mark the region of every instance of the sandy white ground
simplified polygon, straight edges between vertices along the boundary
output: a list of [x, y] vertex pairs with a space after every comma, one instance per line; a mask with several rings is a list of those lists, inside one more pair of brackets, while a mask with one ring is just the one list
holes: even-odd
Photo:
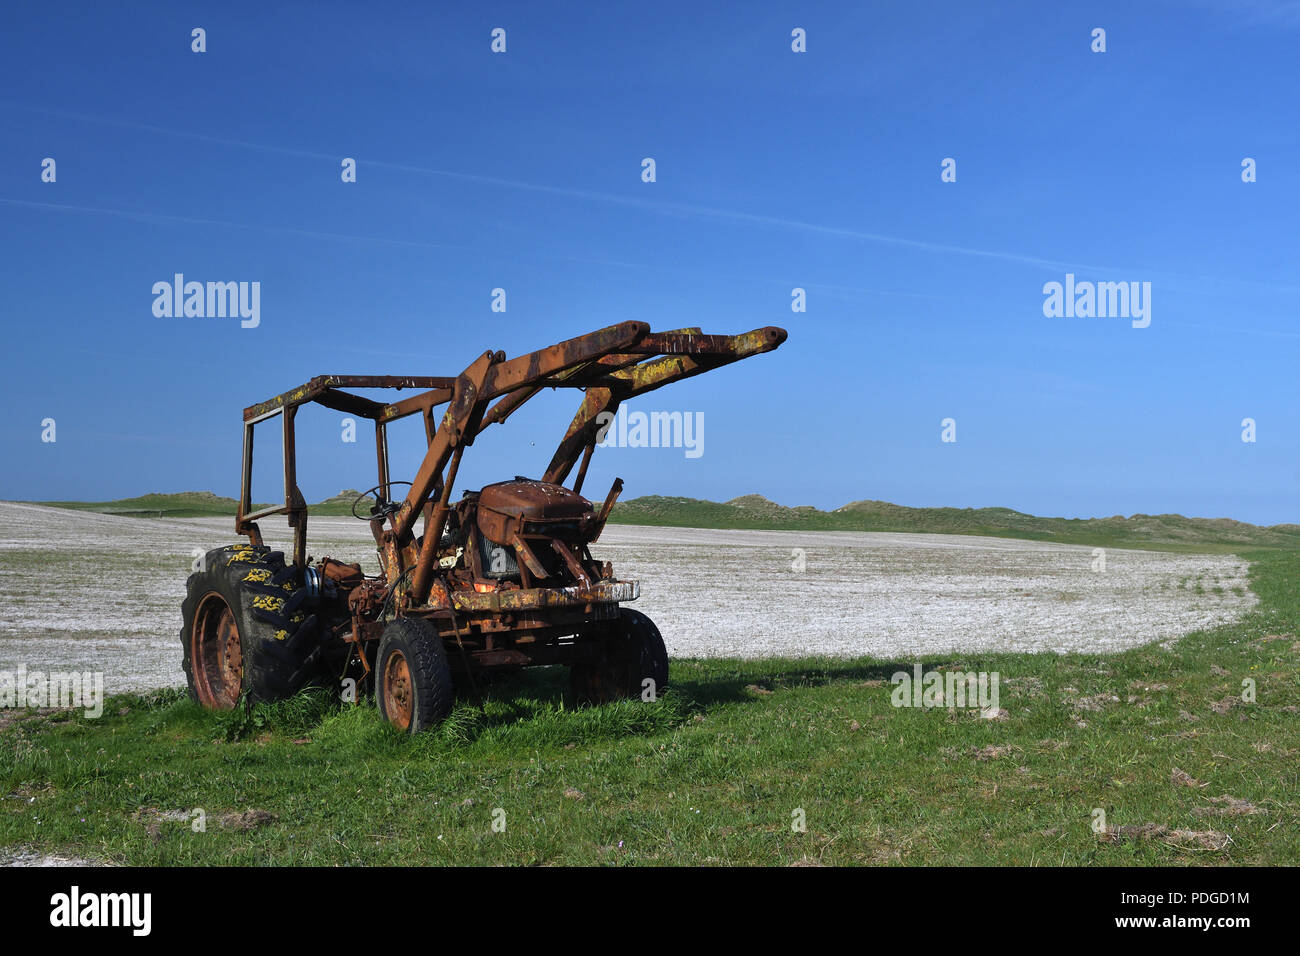
[[[1232, 556], [1186, 555], [1107, 549], [1105, 573], [1092, 570], [1093, 551], [1086, 547], [981, 537], [919, 534], [713, 530], [609, 526], [594, 551], [623, 577], [641, 581], [642, 597], [635, 605], [657, 621], [672, 656], [865, 655], [907, 660], [921, 654], [982, 650], [1106, 652], [1173, 637], [1233, 620], [1258, 601], [1247, 589], [1246, 563]], [[137, 519], [0, 502], [0, 669], [103, 671], [107, 693], [180, 684], [180, 606], [193, 552], [235, 542], [232, 519]], [[361, 561], [372, 574], [378, 568], [367, 526], [349, 518], [313, 518], [309, 526], [310, 553]], [[273, 545], [288, 542], [287, 528], [262, 525]], [[796, 548], [805, 554], [806, 571], [792, 571]]]
[[37, 849], [25, 847], [0, 848], [0, 866], [7, 867], [70, 867], [103, 866], [104, 864], [93, 860], [49, 854]]

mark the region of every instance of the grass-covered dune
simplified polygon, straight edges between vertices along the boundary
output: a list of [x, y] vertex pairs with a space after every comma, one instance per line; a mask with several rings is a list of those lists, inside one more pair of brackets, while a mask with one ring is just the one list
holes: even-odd
[[1039, 517], [1004, 508], [914, 508], [873, 500], [856, 501], [832, 511], [779, 505], [759, 495], [746, 495], [723, 503], [676, 497], [646, 496], [616, 505], [610, 521], [631, 524], [725, 528], [967, 534], [1022, 538], [1083, 545], [1198, 550], [1236, 550], [1242, 547], [1300, 547], [1300, 525], [1288, 524], [1263, 527], [1228, 519], [1190, 518], [1175, 514], [1077, 519]]
[[[103, 502], [61, 501], [26, 502], [68, 509], [134, 517], [175, 518], [235, 516], [237, 508], [236, 499], [204, 491], [146, 495]], [[345, 490], [338, 495], [309, 506], [311, 514], [338, 516], [347, 515], [358, 492]], [[254, 503], [253, 510], [269, 507], [267, 503]], [[359, 508], [359, 513], [364, 513], [364, 506]]]
[[[807, 506], [785, 507], [758, 495], [745, 495], [723, 503], [684, 497], [645, 496], [617, 504], [609, 519], [614, 523], [702, 528], [825, 531], [873, 531], [964, 534], [1022, 538], [1082, 545], [1227, 552], [1245, 548], [1300, 547], [1300, 525], [1286, 524], [1264, 527], [1228, 519], [1190, 518], [1175, 514], [1077, 519], [1039, 517], [1004, 508], [913, 508], [880, 501], [856, 501], [829, 512]], [[38, 502], [51, 506], [142, 517], [187, 517], [234, 516], [236, 500], [206, 492], [187, 492], [176, 494], [156, 494], [105, 502]], [[347, 490], [309, 507], [311, 515], [347, 515], [358, 492]]]
[[345, 706], [318, 692], [247, 712], [207, 713], [176, 692], [112, 700], [98, 721], [74, 713], [0, 712], [0, 845], [125, 864], [879, 864], [1300, 864], [1300, 552], [1249, 552], [1258, 607], [1233, 625], [1114, 655], [984, 654], [924, 659], [925, 669], [998, 672], [1002, 715], [988, 720], [968, 710], [895, 708], [890, 676], [915, 664], [909, 660], [674, 660], [671, 690], [658, 701], [573, 710], [566, 700], [564, 673], [541, 669], [463, 694], [452, 716], [436, 733], [414, 739], [392, 732], [369, 705]]

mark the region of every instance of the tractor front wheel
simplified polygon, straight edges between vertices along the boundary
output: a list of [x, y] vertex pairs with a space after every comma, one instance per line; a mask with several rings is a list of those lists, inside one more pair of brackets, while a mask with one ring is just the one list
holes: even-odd
[[577, 702], [598, 704], [620, 699], [656, 700], [667, 688], [669, 668], [667, 652], [659, 630], [647, 615], [629, 608], [622, 608], [611, 632], [590, 638], [595, 644], [593, 656], [576, 662], [571, 666], [571, 692]]
[[391, 622], [384, 630], [376, 660], [375, 693], [380, 714], [398, 729], [414, 734], [429, 729], [443, 720], [451, 711], [454, 698], [451, 676], [443, 641], [432, 625], [418, 618], [400, 618]]

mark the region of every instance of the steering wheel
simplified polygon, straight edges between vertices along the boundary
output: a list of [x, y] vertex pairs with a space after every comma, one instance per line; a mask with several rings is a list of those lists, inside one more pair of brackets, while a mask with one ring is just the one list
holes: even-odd
[[[384, 498], [379, 492], [386, 488], [390, 489], [395, 485], [404, 485], [409, 486], [413, 483], [407, 481], [395, 481], [375, 486], [359, 494], [353, 501], [351, 507], [351, 513], [354, 518], [367, 521], [388, 516], [396, 512], [401, 506]], [[356, 506], [373, 493], [375, 496], [375, 504], [371, 507], [370, 515], [362, 515], [357, 513]]]

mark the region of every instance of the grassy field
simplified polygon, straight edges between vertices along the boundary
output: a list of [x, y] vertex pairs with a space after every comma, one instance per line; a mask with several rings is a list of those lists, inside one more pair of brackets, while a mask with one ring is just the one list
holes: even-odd
[[[532, 671], [465, 698], [439, 732], [415, 740], [392, 732], [369, 706], [345, 707], [311, 694], [248, 712], [206, 714], [176, 692], [113, 700], [98, 721], [75, 714], [0, 714], [0, 844], [126, 864], [959, 864], [1300, 864], [1300, 637], [1300, 553], [1276, 550], [1250, 553], [1259, 607], [1235, 625], [1111, 656], [1004, 654], [924, 660], [926, 668], [998, 672], [1004, 718], [988, 721], [968, 711], [891, 707], [889, 676], [913, 660], [674, 660], [671, 691], [658, 701], [575, 710], [565, 705], [563, 673]], [[1109, 835], [1100, 838], [1091, 827], [1096, 810], [1104, 811]], [[1255, 703], [1241, 700], [1246, 677], [1258, 687]], [[205, 832], [193, 828], [196, 808], [204, 810]]]

